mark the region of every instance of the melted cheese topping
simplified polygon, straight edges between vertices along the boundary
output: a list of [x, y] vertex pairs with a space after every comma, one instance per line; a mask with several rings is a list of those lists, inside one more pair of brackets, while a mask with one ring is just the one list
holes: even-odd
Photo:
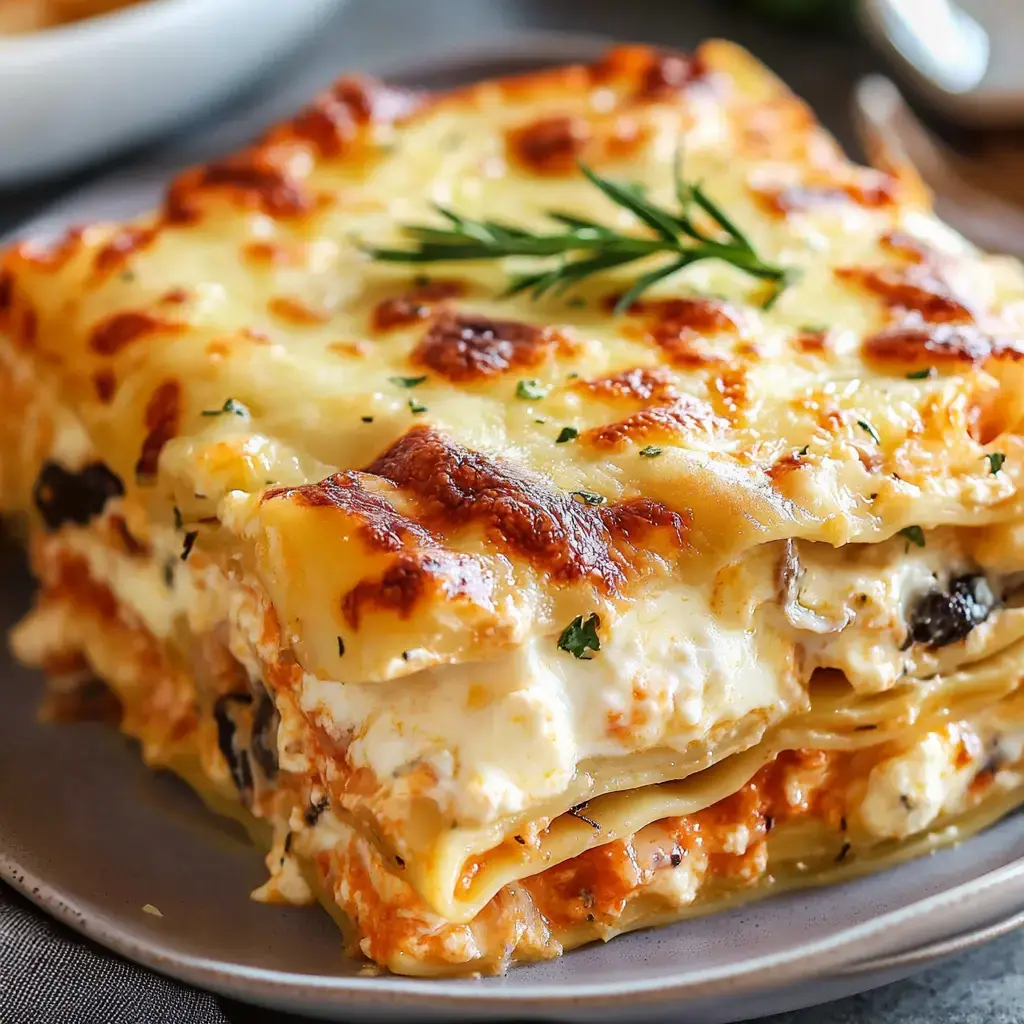
[[[130, 494], [169, 524], [173, 502], [186, 517], [222, 524], [201, 530], [197, 547], [228, 545], [252, 555], [305, 668], [321, 678], [386, 679], [445, 662], [473, 661], [562, 627], [584, 608], [599, 612], [610, 629], [651, 581], [695, 573], [773, 537], [798, 536], [835, 543], [878, 540], [906, 526], [1005, 521], [1017, 514], [1017, 333], [1024, 313], [1024, 276], [1010, 263], [978, 255], [931, 216], [914, 181], [850, 166], [795, 99], [740, 50], [714, 42], [681, 69], [652, 51], [621, 49], [600, 66], [475, 87], [425, 102], [370, 83], [347, 82], [244, 154], [182, 176], [159, 214], [130, 225], [88, 227], [49, 252], [22, 245], [4, 259], [0, 304], [9, 339], [78, 419]], [[602, 197], [559, 154], [583, 155], [603, 172], [636, 180], [669, 202], [673, 152], [682, 139], [689, 178], [703, 181], [767, 259], [800, 271], [799, 279], [770, 310], [756, 281], [720, 262], [704, 260], [663, 284], [630, 313], [613, 317], [606, 302], [632, 279], [627, 271], [603, 274], [561, 299], [497, 298], [512, 267], [485, 262], [430, 268], [432, 281], [364, 257], [360, 241], [395, 242], [400, 224], [432, 219], [431, 203], [541, 226], [549, 209], [575, 211], [636, 232], [631, 216]], [[524, 377], [550, 389], [540, 400], [515, 397]], [[607, 498], [603, 508], [575, 508], [575, 490]], [[1008, 457], [998, 474], [982, 456], [994, 446]], [[581, 432], [572, 443], [556, 443], [564, 425]], [[906, 373], [935, 366], [937, 376], [910, 380]], [[637, 454], [651, 442], [665, 451], [654, 459]], [[318, 483], [340, 472], [333, 490]]]

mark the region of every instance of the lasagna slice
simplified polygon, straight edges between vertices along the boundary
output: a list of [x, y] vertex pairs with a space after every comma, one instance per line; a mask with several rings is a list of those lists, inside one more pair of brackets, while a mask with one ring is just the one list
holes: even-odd
[[[711, 41], [689, 57], [636, 47], [615, 48], [603, 61], [471, 86], [445, 95], [413, 95], [368, 79], [346, 79], [245, 151], [178, 177], [160, 209], [131, 223], [89, 225], [50, 245], [19, 244], [0, 263], [0, 504], [26, 536], [40, 592], [11, 642], [65, 700], [100, 679], [120, 700], [122, 725], [152, 765], [180, 772], [216, 808], [243, 818], [269, 850], [260, 900], [321, 903], [342, 923], [352, 947], [397, 973], [492, 973], [593, 940], [796, 886], [839, 880], [960, 839], [1024, 800], [1024, 503], [1024, 275], [1016, 263], [980, 254], [934, 218], [922, 186], [906, 168], [852, 166], [797, 99], [741, 49]], [[653, 250], [679, 231], [702, 255], [667, 267]], [[596, 264], [545, 263], [566, 237], [600, 252]]]

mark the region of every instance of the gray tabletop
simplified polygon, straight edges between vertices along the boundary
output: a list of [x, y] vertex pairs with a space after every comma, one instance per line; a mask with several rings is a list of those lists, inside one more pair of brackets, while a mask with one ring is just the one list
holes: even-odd
[[[238, 97], [189, 133], [136, 152], [131, 157], [141, 163], [171, 166], [191, 152], [200, 153], [214, 126], [223, 139], [223, 125], [239, 122], [254, 103], [280, 103], [282, 115], [302, 96], [344, 70], [362, 66], [395, 66], [404, 58], [485, 41], [510, 30], [542, 29], [592, 33], [613, 38], [687, 47], [710, 35], [727, 36], [752, 49], [813, 104], [822, 119], [849, 148], [856, 149], [848, 109], [849, 89], [858, 76], [873, 68], [877, 61], [853, 33], [840, 31], [808, 35], [767, 25], [725, 0], [382, 0], [352, 0], [310, 49], [281, 69], [254, 94]], [[1012, 935], [901, 983], [818, 1008], [769, 1018], [775, 1024], [960, 1024], [1024, 1022], [1024, 935]], [[102, 165], [71, 178], [0, 194], [0, 236], [66, 194], [111, 171]], [[225, 1001], [224, 1007], [235, 1024], [290, 1024], [279, 1016]]]

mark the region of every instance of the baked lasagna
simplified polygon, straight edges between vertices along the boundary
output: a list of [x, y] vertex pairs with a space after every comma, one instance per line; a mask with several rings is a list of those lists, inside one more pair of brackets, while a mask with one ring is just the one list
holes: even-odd
[[742, 49], [711, 41], [689, 56], [628, 46], [598, 61], [424, 96], [349, 77], [245, 151], [178, 176], [159, 210], [129, 223], [88, 225], [47, 246], [25, 241], [0, 262], [0, 499], [27, 543], [39, 588], [34, 608], [11, 636], [17, 657], [44, 670], [63, 701], [101, 681], [118, 698], [121, 724], [151, 765], [180, 772], [215, 807], [244, 819], [270, 852], [258, 900], [323, 903], [361, 954], [403, 975], [494, 973], [596, 940], [799, 886], [838, 880], [959, 840], [1024, 800], [1024, 498], [1024, 275], [1016, 262], [981, 254], [939, 222], [910, 168], [853, 166], [798, 99]]

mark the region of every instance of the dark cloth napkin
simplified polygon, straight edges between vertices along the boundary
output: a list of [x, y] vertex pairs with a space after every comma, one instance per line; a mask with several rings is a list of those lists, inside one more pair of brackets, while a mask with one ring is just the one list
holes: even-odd
[[233, 1024], [212, 994], [200, 992], [131, 963], [96, 946], [41, 913], [14, 891], [0, 884], [0, 1024]]

